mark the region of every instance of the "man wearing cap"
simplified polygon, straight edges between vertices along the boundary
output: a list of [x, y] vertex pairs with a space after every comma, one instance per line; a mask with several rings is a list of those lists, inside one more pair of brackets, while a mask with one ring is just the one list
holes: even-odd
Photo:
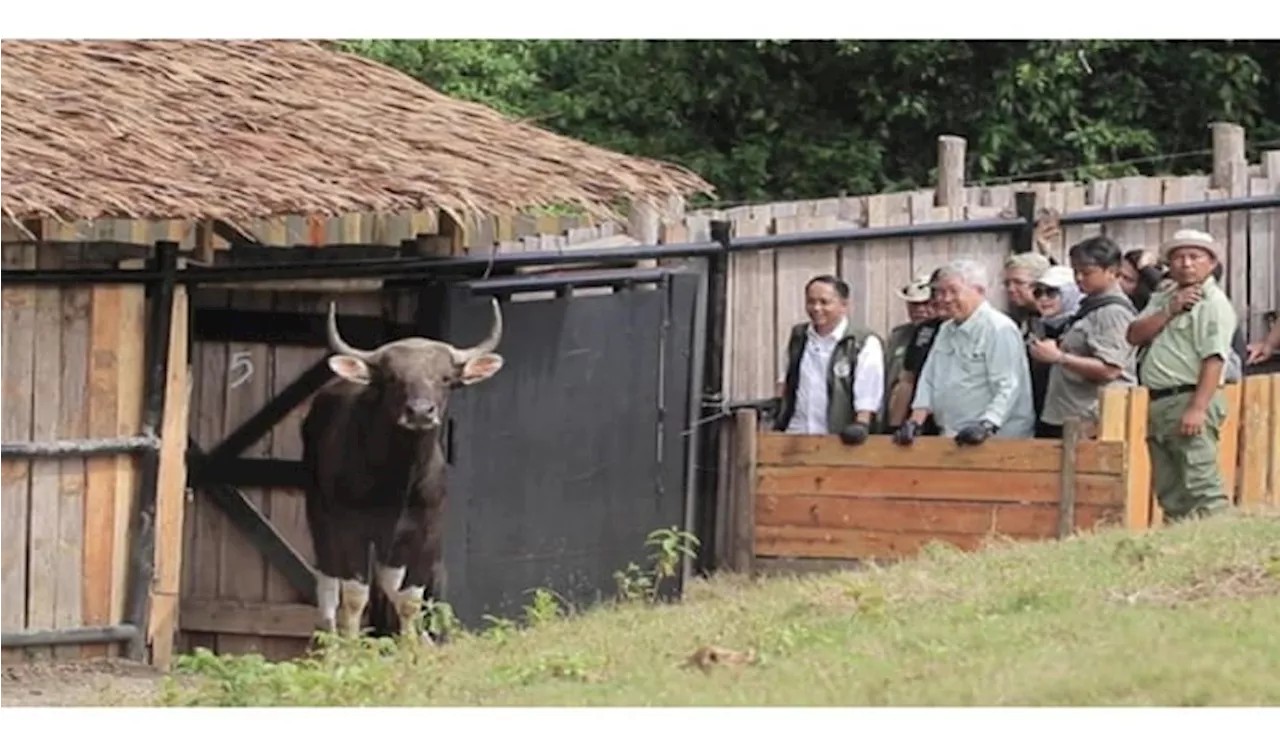
[[1004, 284], [1008, 305], [1008, 314], [1015, 322], [1024, 336], [1029, 329], [1031, 322], [1038, 314], [1034, 289], [1037, 283], [1051, 265], [1048, 257], [1036, 252], [1025, 252], [1012, 255], [1004, 262]]
[[1229, 299], [1212, 275], [1221, 258], [1221, 250], [1211, 235], [1197, 230], [1178, 230], [1160, 249], [1176, 287], [1153, 294], [1147, 306], [1127, 328], [1128, 343], [1147, 346], [1138, 363], [1138, 381], [1150, 390], [1148, 437], [1155, 493], [1168, 522], [1213, 514], [1227, 508], [1229, 501], [1218, 466], [1219, 431], [1227, 412], [1222, 390], [1225, 363], [1231, 352], [1231, 339], [1238, 320]]
[[919, 275], [911, 282], [898, 289], [897, 295], [906, 302], [909, 321], [894, 328], [890, 333], [886, 351], [886, 369], [885, 373], [886, 393], [878, 419], [882, 430], [888, 432], [897, 427], [909, 412], [909, 408], [914, 376], [904, 380], [904, 369], [907, 355], [922, 325], [934, 318], [930, 280], [930, 273]]

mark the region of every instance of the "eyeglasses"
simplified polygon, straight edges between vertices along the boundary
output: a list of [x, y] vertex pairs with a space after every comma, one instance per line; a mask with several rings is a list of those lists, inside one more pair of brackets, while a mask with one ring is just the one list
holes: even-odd
[[1036, 286], [1033, 290], [1033, 296], [1038, 299], [1048, 297], [1048, 298], [1057, 297], [1060, 293], [1059, 289], [1043, 286]]

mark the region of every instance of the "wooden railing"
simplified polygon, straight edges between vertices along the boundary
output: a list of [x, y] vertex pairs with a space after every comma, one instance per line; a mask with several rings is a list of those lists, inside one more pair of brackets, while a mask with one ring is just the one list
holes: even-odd
[[[910, 447], [896, 446], [887, 435], [873, 436], [860, 447], [845, 446], [833, 435], [794, 435], [760, 431], [754, 411], [738, 411], [732, 429], [717, 545], [720, 565], [748, 571], [758, 559], [866, 560], [911, 557], [929, 543], [940, 542], [973, 551], [993, 540], [1046, 540], [1112, 524], [1140, 531], [1161, 524], [1162, 516], [1153, 495], [1147, 442], [1148, 391], [1141, 387], [1106, 389], [1096, 439], [1081, 439], [1073, 426], [1062, 440], [994, 439], [979, 447], [959, 447], [949, 438], [922, 438]], [[1220, 461], [1228, 492], [1239, 507], [1280, 506], [1280, 375], [1253, 376], [1226, 387], [1228, 417], [1222, 431]]]

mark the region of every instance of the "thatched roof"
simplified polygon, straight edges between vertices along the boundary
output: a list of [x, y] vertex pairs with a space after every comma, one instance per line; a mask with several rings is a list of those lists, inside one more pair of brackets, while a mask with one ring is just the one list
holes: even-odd
[[385, 213], [436, 208], [489, 215], [554, 203], [576, 204], [596, 214], [609, 214], [618, 201], [712, 192], [709, 184], [691, 172], [667, 163], [617, 154], [507, 118], [486, 107], [450, 98], [387, 66], [306, 41], [5, 41], [1, 46], [2, 209], [9, 218], [227, 219], [233, 222], [285, 214]]

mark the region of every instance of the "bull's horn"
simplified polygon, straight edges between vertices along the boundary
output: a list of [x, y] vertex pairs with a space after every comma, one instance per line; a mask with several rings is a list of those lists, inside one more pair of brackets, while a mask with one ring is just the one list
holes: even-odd
[[491, 305], [493, 312], [493, 319], [490, 331], [486, 338], [476, 345], [466, 349], [454, 349], [457, 361], [462, 364], [484, 354], [489, 353], [496, 349], [501, 339], [503, 330], [502, 316], [497, 298], [491, 298]]
[[337, 328], [336, 313], [336, 305], [333, 301], [329, 303], [327, 334], [329, 347], [334, 353], [347, 355], [367, 361], [374, 353], [353, 347], [342, 339]]

